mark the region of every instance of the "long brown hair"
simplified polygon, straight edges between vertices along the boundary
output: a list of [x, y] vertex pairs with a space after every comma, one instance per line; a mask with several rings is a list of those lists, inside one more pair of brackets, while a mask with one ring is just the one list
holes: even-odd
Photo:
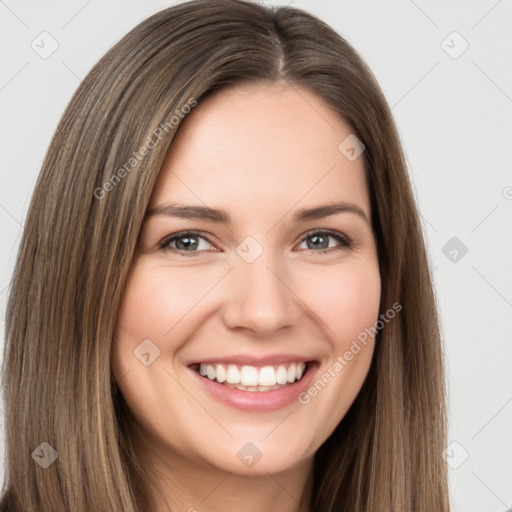
[[[2, 373], [6, 423], [6, 474], [0, 511], [93, 511], [131, 512], [152, 510], [146, 471], [133, 455], [130, 427], [119, 391], [111, 373], [110, 356], [120, 302], [147, 206], [164, 157], [189, 106], [214, 91], [234, 84], [285, 81], [289, 86], [306, 88], [321, 98], [348, 123], [366, 148], [363, 155], [382, 280], [381, 313], [397, 302], [403, 306], [401, 312], [378, 333], [372, 363], [363, 387], [344, 419], [315, 455], [311, 510], [317, 512], [353, 512], [388, 511], [443, 512], [449, 511], [446, 470], [442, 456], [445, 440], [445, 404], [442, 350], [433, 291], [421, 228], [396, 127], [389, 108], [374, 76], [351, 46], [323, 22], [302, 10], [286, 7], [268, 7], [240, 0], [195, 0], [160, 11], [135, 27], [94, 66], [73, 96], [54, 134], [33, 194], [11, 286], [6, 319], [6, 335]], [[45, 469], [36, 463], [37, 456], [50, 458], [54, 449], [59, 458]]]

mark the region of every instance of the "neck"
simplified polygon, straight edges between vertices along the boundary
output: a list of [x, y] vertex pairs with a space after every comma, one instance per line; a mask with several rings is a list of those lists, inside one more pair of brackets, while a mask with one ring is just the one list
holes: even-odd
[[313, 479], [313, 458], [299, 461], [295, 466], [279, 473], [269, 473], [253, 475], [242, 475], [226, 471], [201, 461], [196, 461], [175, 452], [171, 453], [160, 450], [146, 451], [140, 454], [144, 466], [151, 468], [156, 477], [151, 483], [151, 494], [155, 505], [154, 512], [217, 512], [229, 510], [242, 510], [246, 512], [268, 512], [268, 510], [278, 510], [282, 512], [309, 512], [309, 504]]

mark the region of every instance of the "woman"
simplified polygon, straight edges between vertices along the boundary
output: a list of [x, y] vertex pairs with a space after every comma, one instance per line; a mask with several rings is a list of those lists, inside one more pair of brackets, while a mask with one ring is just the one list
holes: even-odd
[[272, 8], [237, 0], [197, 1], [176, 5], [145, 20], [113, 47], [88, 74], [67, 108], [53, 138], [31, 202], [9, 298], [3, 375], [7, 442], [7, 476], [0, 510], [105, 511], [229, 510], [334, 511], [412, 510], [416, 512], [449, 511], [445, 464], [441, 455], [445, 442], [444, 392], [441, 343], [425, 248], [397, 132], [388, 106], [371, 72], [350, 45], [323, 22], [296, 8]]

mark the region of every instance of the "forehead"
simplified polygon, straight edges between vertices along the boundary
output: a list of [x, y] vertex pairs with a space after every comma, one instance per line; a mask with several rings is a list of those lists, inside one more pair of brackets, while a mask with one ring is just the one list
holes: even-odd
[[170, 147], [152, 197], [151, 206], [168, 201], [183, 202], [238, 209], [248, 212], [258, 213], [263, 208], [276, 214], [289, 209], [294, 205], [300, 206], [344, 200], [357, 203], [370, 216], [368, 195], [366, 189], [363, 159], [349, 160], [337, 147], [352, 133], [349, 125], [320, 98], [309, 91], [280, 83], [269, 85], [250, 85], [222, 90], [200, 102], [184, 121]]

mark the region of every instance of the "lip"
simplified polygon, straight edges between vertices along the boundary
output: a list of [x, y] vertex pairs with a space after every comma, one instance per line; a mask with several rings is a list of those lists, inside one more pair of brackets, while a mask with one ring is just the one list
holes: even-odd
[[262, 357], [253, 355], [240, 355], [221, 357], [202, 359], [192, 360], [186, 363], [188, 367], [202, 363], [212, 365], [219, 364], [225, 364], [246, 365], [258, 367], [262, 366], [283, 364], [297, 362], [312, 362], [312, 358], [304, 357], [292, 354], [277, 354], [275, 355]]
[[[281, 362], [292, 361], [307, 362], [307, 370], [300, 380], [275, 390], [260, 392], [254, 392], [239, 390], [220, 384], [200, 375], [194, 368], [194, 363], [189, 364], [189, 369], [193, 374], [204, 391], [218, 401], [235, 408], [250, 411], [275, 411], [283, 408], [297, 401], [297, 396], [308, 388], [315, 375], [319, 365], [316, 360], [289, 357]], [[240, 360], [236, 358], [216, 359], [209, 359], [200, 362], [216, 363], [214, 361], [236, 364], [249, 364], [248, 359], [244, 357], [242, 362], [233, 362]], [[272, 358], [272, 362], [276, 363], [276, 358]], [[265, 360], [259, 359], [260, 363]], [[253, 361], [253, 365], [258, 366]]]

